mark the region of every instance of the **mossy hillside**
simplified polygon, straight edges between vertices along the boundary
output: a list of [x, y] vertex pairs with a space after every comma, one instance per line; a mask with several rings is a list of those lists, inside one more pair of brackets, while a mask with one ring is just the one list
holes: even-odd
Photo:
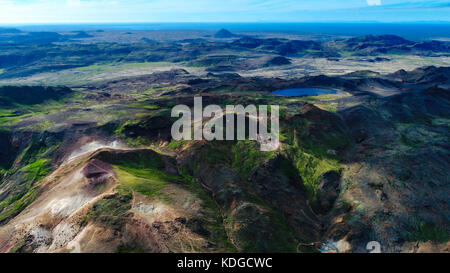
[[36, 182], [34, 181], [39, 181], [45, 177], [50, 173], [51, 169], [51, 163], [50, 165], [51, 160], [46, 158], [42, 158], [28, 165], [21, 169], [25, 174], [24, 177], [26, 180]]
[[19, 194], [14, 196], [7, 200], [0, 202], [0, 224], [10, 219], [22, 211], [36, 199], [37, 195], [37, 188], [31, 189], [23, 195]]
[[282, 122], [281, 127], [281, 133], [290, 145], [301, 147], [305, 151], [318, 157], [331, 158], [339, 159], [338, 154], [346, 149], [351, 143], [350, 138], [347, 133], [339, 118], [328, 116], [328, 118], [320, 119], [319, 121], [306, 117], [296, 117], [290, 122]]
[[147, 196], [152, 198], [156, 198], [166, 202], [170, 201], [166, 195], [165, 197], [163, 190], [170, 182], [166, 174], [153, 170], [143, 170], [129, 169], [128, 167], [128, 172], [121, 169], [121, 167], [117, 165], [114, 169], [118, 179], [122, 185]]
[[407, 240], [409, 241], [416, 242], [420, 241], [421, 242], [425, 242], [430, 241], [440, 243], [444, 243], [450, 241], [450, 234], [445, 228], [436, 226], [436, 225], [422, 221], [415, 220], [413, 225], [409, 227], [407, 234]]
[[97, 159], [109, 164], [119, 166], [126, 169], [144, 169], [142, 170], [151, 169], [163, 169], [165, 165], [163, 158], [164, 156], [151, 149], [136, 149], [138, 150], [122, 151], [101, 151], [94, 156], [96, 160]]
[[216, 204], [210, 196], [195, 180], [184, 168], [179, 168], [180, 175], [168, 174], [164, 170], [167, 163], [163, 159], [164, 156], [150, 150], [141, 150], [120, 154], [109, 154], [105, 152], [98, 155], [97, 159], [104, 161], [112, 165], [120, 183], [119, 190], [131, 193], [134, 191], [159, 200], [168, 204], [172, 201], [170, 196], [165, 193], [165, 188], [171, 184], [175, 184], [191, 192], [202, 200], [203, 214], [198, 219], [210, 232], [209, 238], [216, 243], [219, 248], [226, 249], [230, 251], [234, 251], [234, 247], [230, 242], [226, 234], [222, 221], [222, 214]]
[[129, 216], [129, 211], [131, 208], [132, 194], [130, 190], [120, 185], [116, 190], [115, 194], [107, 196], [103, 199], [96, 202], [93, 206], [92, 210], [87, 214], [85, 218], [85, 222], [90, 221], [94, 221], [96, 222], [112, 228], [121, 229], [123, 226], [127, 217]]
[[[249, 140], [243, 140], [239, 141], [217, 141], [202, 143], [201, 149], [196, 148], [197, 157], [194, 163], [193, 161], [194, 172], [201, 168], [203, 162], [214, 168], [220, 165], [224, 165], [237, 171], [243, 180], [247, 180], [256, 169], [259, 166], [274, 156], [277, 152], [262, 152], [260, 149], [260, 145], [258, 142]], [[170, 146], [185, 145], [185, 141], [183, 144], [179, 143], [170, 144]]]
[[[338, 171], [343, 167], [340, 163], [339, 155], [333, 152], [343, 150], [350, 143], [347, 136], [343, 131], [332, 132], [318, 136], [312, 135], [311, 131], [301, 131], [302, 127], [308, 127], [311, 122], [305, 119], [300, 120], [294, 120], [299, 124], [282, 124], [282, 129], [280, 137], [282, 143], [282, 152], [285, 156], [292, 164], [285, 168], [286, 172], [295, 176], [295, 172], [301, 177], [306, 188], [310, 199], [314, 200], [316, 195], [317, 187], [320, 182], [322, 174], [332, 170]], [[225, 165], [237, 171], [240, 175], [243, 181], [247, 181], [253, 172], [262, 164], [275, 156], [278, 152], [260, 152], [260, 144], [255, 141], [245, 140], [243, 141], [217, 141], [204, 143], [198, 153], [198, 157], [194, 165], [194, 171], [202, 166], [201, 162], [206, 162], [209, 166], [214, 167], [221, 165]], [[174, 142], [168, 146], [178, 147], [186, 144], [186, 142]], [[296, 128], [298, 128], [302, 135], [298, 135]]]
[[15, 184], [13, 188], [10, 191], [7, 198], [0, 202], [0, 223], [5, 221], [13, 217], [19, 213], [36, 199], [38, 191], [38, 187], [36, 186], [36, 182], [41, 180], [49, 174], [51, 170], [50, 159], [40, 159], [22, 168], [15, 174], [15, 178], [20, 182]]
[[277, 208], [270, 205], [259, 197], [250, 194], [246, 197], [248, 202], [243, 203], [235, 210], [233, 214], [228, 214], [225, 220], [225, 224], [235, 243], [241, 252], [248, 253], [276, 252], [281, 253], [314, 252], [313, 248], [300, 246], [299, 244], [309, 242], [306, 238], [299, 237], [298, 234], [291, 226], [283, 215]]
[[46, 177], [52, 171], [53, 167], [50, 159], [59, 146], [60, 142], [57, 137], [48, 136], [44, 137], [35, 134], [31, 139], [30, 143], [17, 157], [13, 166], [7, 170], [8, 174], [6, 178], [2, 178], [2, 183], [8, 182], [8, 187], [6, 192], [0, 196], [0, 221], [6, 221], [19, 213], [35, 200], [38, 193], [38, 187], [37, 183]]
[[30, 143], [26, 149], [18, 156], [18, 161], [25, 164], [28, 164], [37, 160], [44, 157], [51, 158], [53, 154], [58, 148], [62, 141], [55, 137], [47, 137], [43, 138], [39, 135], [33, 135]]
[[[68, 111], [68, 106], [85, 106], [89, 103], [87, 100], [83, 99], [80, 93], [71, 90], [69, 93], [63, 95], [46, 98], [37, 99], [29, 101], [22, 101], [20, 98], [19, 101], [9, 99], [5, 100], [7, 104], [0, 109], [0, 126], [6, 127], [14, 125], [31, 118], [41, 115], [48, 115]], [[28, 128], [37, 131], [43, 131], [54, 125], [49, 119]], [[2, 102], [2, 98], [0, 96], [0, 103]], [[40, 89], [43, 87], [35, 87]]]
[[162, 190], [169, 182], [179, 182], [182, 178], [178, 176], [169, 174], [164, 171], [165, 163], [159, 154], [151, 150], [139, 150], [133, 152], [115, 153], [103, 152], [97, 155], [96, 158], [112, 165], [121, 184], [126, 187], [141, 193], [147, 196], [154, 198], [158, 197], [163, 198]]
[[142, 109], [153, 111], [155, 110], [159, 110], [161, 108], [157, 105], [155, 105], [143, 103], [135, 103], [137, 104], [133, 104], [127, 105], [130, 107]]
[[0, 126], [7, 126], [15, 124], [23, 120], [32, 116], [34, 115], [28, 111], [20, 111], [15, 108], [10, 108], [12, 109], [0, 109]]
[[243, 179], [247, 180], [254, 171], [262, 164], [275, 156], [275, 152], [262, 152], [260, 149], [260, 144], [254, 141], [246, 140], [244, 141], [238, 141], [233, 145], [232, 150], [233, 160], [231, 166], [238, 171]]
[[187, 144], [189, 143], [189, 141], [183, 140], [175, 141], [177, 140], [173, 140], [165, 147], [170, 150], [175, 150], [179, 149], [183, 147]]
[[7, 172], [7, 169], [1, 168], [0, 166], [0, 186], [4, 181], [4, 176]]
[[185, 169], [181, 168], [179, 169], [181, 176], [168, 174], [160, 170], [164, 169], [164, 162], [158, 157], [151, 158], [141, 158], [136, 161], [126, 164], [115, 165], [115, 170], [119, 180], [124, 186], [133, 190], [141, 193], [152, 198], [156, 198], [162, 201], [170, 203], [170, 198], [163, 191], [171, 182], [181, 186], [194, 194], [202, 200], [204, 210], [208, 212], [208, 217], [203, 217], [199, 220], [207, 226], [211, 233], [213, 240], [217, 242], [219, 247], [233, 251], [234, 248], [228, 239], [225, 231], [223, 227], [221, 213], [216, 204], [206, 191], [196, 182], [194, 178], [189, 175]]
[[206, 225], [211, 232], [210, 237], [217, 243], [219, 248], [226, 249], [231, 252], [235, 252], [236, 250], [234, 245], [233, 245], [228, 237], [224, 224], [224, 213], [217, 204], [211, 196], [195, 179], [195, 178], [188, 174], [188, 171], [185, 166], [179, 167], [179, 172], [183, 178], [182, 183], [183, 187], [184, 187], [197, 196], [202, 200], [204, 209], [207, 213], [208, 217], [201, 217], [201, 221]]
[[303, 147], [295, 145], [284, 145], [283, 149], [283, 153], [290, 161], [301, 178], [306, 189], [308, 198], [314, 202], [316, 198], [317, 188], [321, 181], [321, 176], [325, 173], [331, 171], [338, 171], [342, 169], [343, 165], [336, 159], [331, 156], [322, 156], [323, 150], [319, 150], [319, 153], [311, 152], [311, 149], [304, 149]]
[[[296, 247], [297, 243], [302, 241], [295, 233], [289, 224], [279, 212], [264, 201], [252, 193], [252, 185], [246, 182], [235, 187], [228, 185], [225, 187], [229, 190], [224, 189], [214, 193], [215, 201], [222, 198], [226, 199], [229, 197], [233, 198], [235, 204], [241, 203], [263, 208], [264, 213], [260, 214], [258, 211], [250, 210], [251, 211], [243, 210], [237, 214], [230, 209], [231, 203], [221, 202], [217, 205], [212, 199], [206, 203], [209, 208], [220, 206], [220, 214], [218, 209], [217, 215], [222, 217], [217, 219], [217, 228], [221, 231], [225, 225], [228, 235], [224, 234], [223, 238], [232, 238], [234, 244], [240, 251], [255, 252], [264, 252], [274, 248], [278, 252], [296, 252]], [[207, 192], [192, 178], [190, 185], [192, 191], [201, 192], [199, 196], [204, 200], [210, 199], [211, 193]]]
[[334, 101], [342, 98], [352, 96], [349, 93], [339, 90], [337, 94], [326, 94], [311, 96], [304, 96], [298, 97], [298, 99], [296, 100], [307, 102], [313, 104], [320, 102]]
[[[234, 219], [229, 220], [231, 225], [240, 225], [239, 229], [232, 231], [232, 235], [236, 244], [238, 245], [240, 252], [247, 253], [275, 252], [280, 253], [296, 253], [297, 251], [296, 246], [298, 241], [293, 234], [289, 225], [283, 222], [278, 222], [275, 214], [271, 213], [266, 214], [242, 215], [252, 217], [248, 223], [241, 223], [242, 219], [239, 222]], [[271, 226], [271, 230], [260, 230], [267, 228]], [[254, 227], [259, 225], [260, 229]]]
[[135, 147], [142, 146], [146, 146], [159, 141], [163, 138], [169, 140], [171, 135], [171, 128], [176, 119], [171, 117], [171, 111], [168, 109], [160, 109], [156, 110], [153, 110], [144, 116], [134, 119], [127, 120], [120, 125], [115, 131], [114, 133], [126, 141], [131, 146]]
[[342, 169], [342, 165], [338, 161], [334, 159], [324, 158], [318, 157], [303, 150], [299, 147], [290, 147], [286, 149], [286, 153], [288, 157], [290, 157], [299, 175], [302, 179], [304, 185], [307, 191], [308, 197], [311, 201], [315, 201], [317, 192], [317, 188], [321, 181], [321, 176], [325, 173], [331, 171], [338, 171]]
[[[277, 252], [297, 252], [296, 247], [298, 242], [304, 242], [296, 234], [289, 224], [279, 212], [253, 193], [251, 183], [247, 182], [254, 170], [274, 156], [276, 152], [261, 152], [259, 144], [254, 141], [218, 141], [204, 143], [196, 156], [195, 163], [186, 165], [182, 173], [187, 173], [189, 166], [194, 174], [208, 166], [211, 168], [220, 168], [224, 165], [240, 174], [242, 182], [236, 181], [236, 186], [226, 185], [224, 189], [214, 193], [214, 198], [217, 200], [223, 198], [226, 200], [233, 198], [235, 204], [249, 204], [250, 208], [240, 210], [237, 212], [230, 210], [231, 203], [227, 202], [219, 202], [224, 224], [230, 237], [240, 251], [255, 252], [263, 252], [269, 249], [276, 249]], [[287, 164], [286, 168], [282, 170], [288, 176], [299, 176], [295, 173], [292, 173], [292, 168]], [[194, 180], [191, 185], [199, 185]], [[262, 208], [263, 213], [258, 212]]]
[[320, 183], [322, 174], [333, 170], [338, 171], [342, 168], [341, 159], [338, 152], [345, 150], [350, 145], [350, 141], [345, 131], [334, 128], [326, 124], [326, 119], [324, 122], [324, 132], [320, 132], [312, 120], [304, 118], [297, 118], [290, 122], [283, 121], [281, 125], [281, 133], [283, 141], [283, 152], [284, 156], [289, 159], [301, 178], [306, 189], [309, 199], [314, 202], [316, 198], [317, 191], [317, 187]]

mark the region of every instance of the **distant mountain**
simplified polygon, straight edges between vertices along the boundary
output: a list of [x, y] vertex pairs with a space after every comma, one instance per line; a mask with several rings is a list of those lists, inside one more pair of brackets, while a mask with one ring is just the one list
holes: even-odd
[[330, 42], [327, 46], [341, 52], [345, 52], [348, 54], [359, 56], [374, 56], [380, 54], [391, 54], [389, 53], [400, 54], [405, 53], [421, 55], [429, 55], [433, 53], [446, 53], [450, 52], [450, 48], [449, 43], [434, 41], [416, 42], [407, 40], [401, 37], [393, 35], [369, 35]]
[[0, 28], [0, 34], [11, 34], [20, 33], [22, 32], [18, 29], [14, 28]]
[[392, 35], [381, 35], [379, 36], [369, 35], [366, 36], [356, 37], [348, 39], [335, 41], [331, 43], [333, 46], [335, 48], [342, 51], [346, 51], [354, 53], [356, 52], [361, 53], [369, 53], [376, 50], [381, 49], [385, 49], [393, 47], [397, 47], [401, 46], [405, 47], [414, 43], [398, 36]]
[[54, 32], [30, 32], [21, 34], [23, 33], [13, 35], [9, 35], [6, 33], [0, 33], [0, 44], [49, 44], [55, 42], [64, 41], [66, 37], [58, 33]]
[[233, 38], [238, 36], [225, 29], [222, 29], [218, 31], [214, 36], [214, 38]]
[[93, 36], [89, 34], [84, 31], [77, 31], [76, 30], [75, 35], [71, 36], [71, 38], [89, 38], [93, 37]]
[[404, 45], [408, 45], [414, 43], [410, 41], [398, 36], [394, 35], [367, 35], [365, 36], [357, 37], [346, 40], [348, 44], [370, 43], [375, 44], [379, 44], [385, 46]]

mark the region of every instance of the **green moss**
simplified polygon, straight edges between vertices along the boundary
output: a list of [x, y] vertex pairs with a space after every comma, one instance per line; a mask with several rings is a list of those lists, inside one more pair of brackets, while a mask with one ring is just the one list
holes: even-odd
[[21, 162], [28, 164], [32, 162], [34, 162], [40, 158], [45, 157], [50, 157], [50, 153], [54, 151], [59, 147], [60, 143], [61, 142], [53, 143], [49, 144], [45, 142], [41, 142], [39, 139], [39, 136], [35, 135], [32, 139], [30, 144], [18, 157]]
[[337, 112], [338, 103], [322, 103], [318, 104], [316, 104], [314, 105], [324, 110], [335, 113]]
[[450, 237], [449, 233], [445, 228], [441, 228], [436, 226], [432, 224], [421, 221], [415, 221], [415, 222], [408, 232], [407, 237], [408, 241], [412, 241], [415, 242], [420, 241], [424, 242], [429, 241], [443, 243], [449, 241]]
[[243, 141], [239, 141], [232, 147], [232, 151], [233, 157], [232, 167], [237, 170], [240, 174], [245, 180], [255, 171], [257, 167], [271, 158], [276, 154], [273, 152], [262, 152], [260, 149], [260, 144], [254, 141], [245, 140]]
[[[18, 214], [23, 210], [36, 199], [37, 195], [37, 188], [33, 188], [23, 196], [15, 196], [7, 200], [0, 203], [0, 223]], [[17, 198], [19, 199], [15, 200], [13, 200]]]
[[[24, 120], [29, 117], [33, 116], [33, 114], [32, 113], [22, 112], [18, 112], [15, 110], [3, 110], [3, 113], [0, 113], [0, 126], [8, 126], [16, 124]], [[9, 111], [9, 113], [6, 112]]]
[[153, 151], [142, 150], [128, 155], [123, 155], [111, 158], [110, 159], [108, 154], [99, 154], [98, 159], [112, 164], [119, 180], [123, 186], [132, 189], [145, 195], [151, 197], [165, 198], [161, 190], [166, 187], [169, 182], [178, 182], [183, 179], [179, 176], [168, 174], [164, 172], [165, 164], [161, 158], [160, 155]]
[[129, 107], [140, 108], [140, 109], [153, 110], [158, 110], [160, 107], [157, 105], [153, 105], [142, 103], [138, 104], [133, 104], [129, 105]]
[[167, 185], [168, 183], [167, 177], [168, 175], [162, 172], [154, 170], [133, 170], [132, 169], [133, 173], [126, 172], [119, 167], [115, 167], [114, 169], [121, 184], [140, 193], [153, 198], [158, 198], [167, 201], [167, 196], [166, 198], [162, 191]]
[[[226, 220], [232, 226], [239, 225], [239, 228], [233, 232], [234, 241], [239, 247], [241, 252], [247, 253], [273, 252], [278, 253], [295, 253], [299, 251], [310, 252], [313, 250], [303, 248], [297, 249], [298, 243], [303, 242], [303, 239], [298, 237], [283, 215], [277, 209], [272, 207], [262, 200], [255, 197], [252, 201], [255, 205], [248, 206]], [[264, 212], [262, 214], [260, 209], [255, 209], [258, 207], [263, 208]]]
[[10, 253], [20, 253], [23, 247], [24, 248], [26, 246], [26, 242], [25, 240], [20, 242], [17, 245], [12, 248], [11, 249], [9, 252]]
[[[80, 104], [85, 105], [87, 101], [80, 99], [80, 94], [76, 92], [71, 92], [62, 97], [55, 99], [51, 99], [41, 102], [37, 104], [27, 104], [13, 103], [7, 108], [0, 109], [0, 126], [9, 126], [14, 125], [31, 117], [39, 115], [58, 113], [67, 110], [68, 105], [76, 104]], [[53, 125], [48, 119], [31, 126], [30, 129], [33, 129], [42, 131], [48, 128]], [[27, 96], [30, 97], [29, 93]]]
[[51, 170], [50, 159], [42, 158], [44, 159], [40, 159], [33, 163], [28, 165], [21, 169], [21, 171], [25, 172], [25, 173], [24, 177], [29, 181], [38, 181], [40, 180], [49, 174]]
[[308, 102], [313, 103], [321, 101], [321, 102], [328, 101], [332, 101], [345, 97], [351, 96], [351, 94], [344, 92], [340, 90], [335, 90], [339, 92], [340, 93], [335, 94], [327, 94], [311, 96], [302, 96], [298, 98], [298, 100]]
[[0, 167], [0, 185], [4, 182], [3, 178], [5, 174], [7, 171], [7, 170]]
[[86, 217], [85, 221], [92, 220], [106, 225], [109, 227], [118, 228], [120, 229], [123, 225], [128, 215], [128, 211], [131, 209], [131, 205], [132, 195], [130, 191], [122, 186], [118, 186], [116, 194], [108, 196], [101, 200], [95, 203], [92, 209]]
[[[109, 163], [114, 166], [114, 170], [120, 183], [120, 189], [130, 192], [136, 191], [152, 198], [156, 198], [164, 202], [171, 202], [170, 197], [165, 194], [165, 189], [170, 183], [174, 183], [193, 193], [201, 199], [204, 210], [208, 215], [201, 219], [211, 232], [211, 240], [218, 243], [218, 247], [227, 249], [233, 252], [233, 247], [228, 238], [222, 223], [222, 215], [216, 204], [206, 191], [190, 176], [185, 168], [180, 168], [181, 176], [168, 174], [164, 172], [165, 164], [160, 155], [155, 152], [148, 150], [143, 150], [125, 155], [114, 156], [106, 153], [98, 155], [98, 159]], [[117, 212], [112, 206], [118, 202], [113, 200], [107, 201], [106, 200], [98, 204], [96, 210], [106, 210], [109, 221], [113, 221], [112, 215], [123, 214], [121, 211]], [[123, 246], [119, 251], [124, 252], [133, 250], [134, 247]], [[98, 216], [93, 215], [89, 217], [95, 216], [95, 220]], [[106, 216], [100, 216], [105, 218]]]
[[[283, 153], [285, 157], [291, 161], [302, 180], [307, 191], [308, 198], [313, 202], [316, 200], [317, 187], [321, 180], [321, 176], [326, 172], [334, 170], [339, 171], [342, 167], [339, 162], [339, 158], [337, 152], [345, 149], [350, 143], [347, 135], [343, 132], [337, 129], [326, 132], [319, 132], [321, 127], [315, 128], [316, 124], [308, 119], [300, 118], [295, 120], [290, 124], [282, 123], [281, 130], [281, 135], [283, 135]], [[321, 126], [331, 127], [324, 122]]]
[[174, 150], [175, 149], [181, 148], [182, 147], [188, 143], [189, 142], [184, 140], [176, 141], [172, 140], [166, 147], [166, 148]]
[[[154, 139], [152, 141], [152, 134], [148, 134], [145, 132], [155, 132], [167, 129], [169, 134], [172, 123], [177, 119], [171, 118], [171, 111], [168, 109], [160, 109], [148, 113], [140, 117], [135, 117], [135, 119], [128, 120], [122, 123], [113, 133], [118, 136], [127, 142], [131, 146], [135, 147], [142, 146], [147, 146], [151, 144]], [[157, 136], [156, 132], [153, 136]]]
[[297, 143], [295, 145], [299, 147], [308, 153], [320, 158], [334, 158], [336, 157], [328, 152], [330, 151], [337, 151], [345, 149], [349, 144], [349, 140], [347, 136], [343, 134], [335, 132], [331, 132], [317, 138], [301, 131], [300, 135], [297, 139]]
[[35, 186], [35, 182], [39, 181], [48, 175], [51, 170], [50, 160], [44, 158], [36, 161], [18, 170], [17, 179], [21, 179], [20, 183], [15, 184], [16, 186], [10, 189], [10, 193], [7, 198], [0, 203], [0, 223], [18, 214], [30, 204], [34, 201], [37, 196], [37, 186]]
[[222, 217], [222, 213], [218, 206], [212, 198], [198, 182], [193, 177], [189, 175], [187, 169], [184, 167], [180, 167], [178, 172], [182, 175], [183, 179], [181, 184], [188, 190], [193, 193], [202, 200], [203, 204], [202, 205], [205, 209], [210, 211], [212, 218], [208, 219], [203, 219], [208, 227], [208, 229], [212, 231], [212, 236], [214, 241], [217, 242], [219, 248], [224, 248], [232, 252], [236, 251], [234, 246], [229, 239], [224, 226], [224, 220]]
[[288, 151], [288, 156], [292, 157], [295, 167], [298, 171], [298, 173], [302, 179], [304, 184], [307, 191], [308, 197], [310, 200], [315, 201], [317, 192], [317, 186], [319, 185], [321, 176], [325, 173], [332, 170], [339, 171], [342, 167], [336, 160], [317, 157], [305, 151], [298, 147], [291, 147]]
[[55, 124], [49, 121], [50, 120], [45, 120], [45, 121], [37, 123], [37, 124], [29, 126], [27, 128], [32, 130], [39, 131], [44, 131], [50, 128]]

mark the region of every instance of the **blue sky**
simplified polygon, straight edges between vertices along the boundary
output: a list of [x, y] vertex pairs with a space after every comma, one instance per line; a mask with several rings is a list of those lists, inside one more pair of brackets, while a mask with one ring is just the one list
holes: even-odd
[[139, 22], [302, 22], [371, 21], [394, 22], [431, 21], [450, 21], [450, 0], [307, 0], [148, 0], [0, 0], [0, 24], [32, 23], [62, 23]]

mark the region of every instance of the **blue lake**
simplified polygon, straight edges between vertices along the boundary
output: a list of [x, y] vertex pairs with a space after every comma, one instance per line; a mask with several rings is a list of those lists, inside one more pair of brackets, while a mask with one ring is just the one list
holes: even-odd
[[289, 89], [283, 89], [274, 91], [271, 93], [283, 96], [295, 97], [302, 96], [312, 96], [328, 94], [340, 94], [341, 92], [334, 90], [325, 89], [317, 88], [293, 88]]

